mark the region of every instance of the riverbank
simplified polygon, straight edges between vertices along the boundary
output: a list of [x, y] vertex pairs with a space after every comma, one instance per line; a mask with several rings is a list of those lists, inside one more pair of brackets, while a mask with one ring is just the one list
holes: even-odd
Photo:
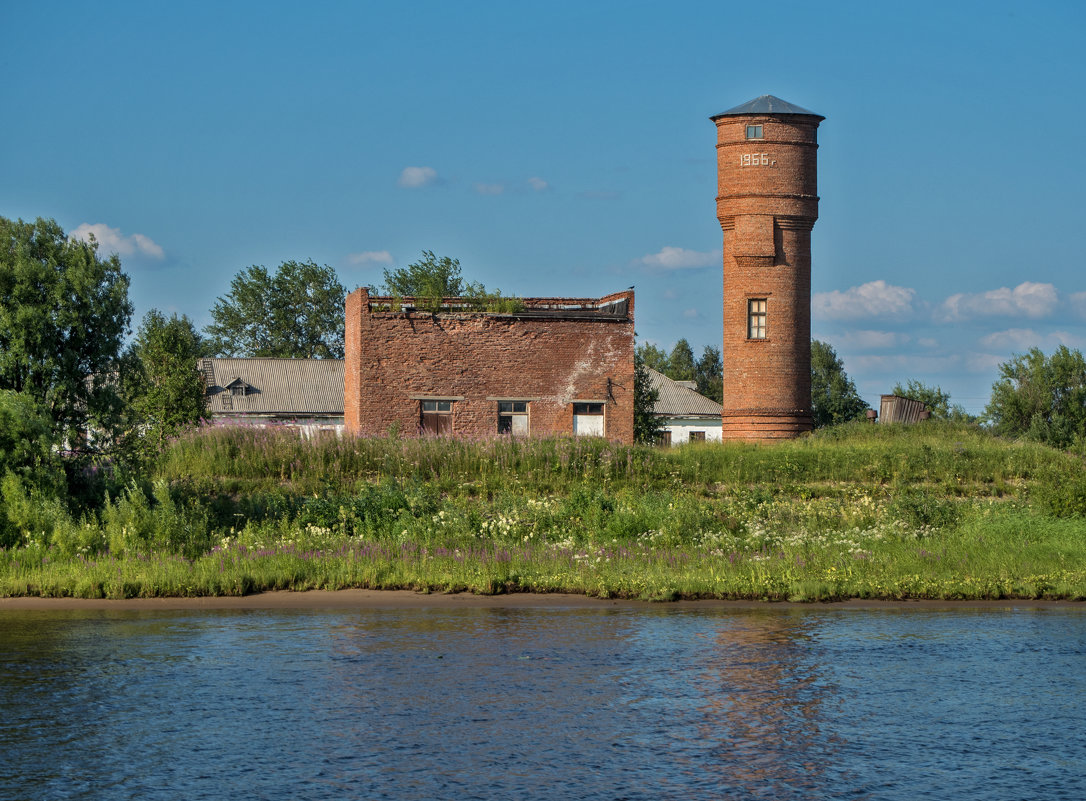
[[711, 599], [672, 602], [662, 606], [654, 602], [623, 599], [604, 599], [565, 593], [520, 593], [488, 596], [469, 593], [446, 594], [352, 589], [348, 590], [295, 592], [276, 591], [245, 596], [234, 596], [101, 599], [22, 597], [0, 598], [0, 611], [131, 611], [244, 610], [405, 609], [425, 608], [442, 609], [497, 609], [556, 608], [589, 609], [635, 608], [765, 610], [769, 609], [812, 608], [868, 610], [904, 610], [908, 609], [943, 610], [1072, 607], [1086, 612], [1086, 603], [1062, 600], [914, 600], [893, 601], [850, 599], [834, 602], [765, 602]]
[[0, 595], [98, 599], [247, 596], [274, 591], [370, 590], [514, 597], [525, 592], [650, 601], [715, 599], [760, 601], [1086, 599], [1086, 474], [1081, 457], [1031, 443], [1006, 442], [974, 427], [929, 423], [918, 427], [850, 425], [779, 444], [709, 444], [667, 449], [622, 446], [597, 440], [324, 439], [304, 442], [292, 432], [246, 429], [199, 431], [174, 443], [149, 476], [115, 487], [99, 507], [75, 513], [23, 498], [23, 526], [17, 541], [0, 550]]

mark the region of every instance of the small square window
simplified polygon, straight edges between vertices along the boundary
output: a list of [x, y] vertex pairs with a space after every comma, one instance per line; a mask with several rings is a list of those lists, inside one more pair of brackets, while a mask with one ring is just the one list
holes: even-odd
[[706, 442], [706, 431], [689, 431], [689, 442]]
[[746, 125], [746, 139], [763, 139], [763, 125]]
[[498, 433], [519, 436], [527, 435], [529, 430], [528, 401], [499, 401], [498, 406]]
[[748, 299], [748, 339], [766, 339], [767, 335], [767, 299], [761, 298], [757, 299]]

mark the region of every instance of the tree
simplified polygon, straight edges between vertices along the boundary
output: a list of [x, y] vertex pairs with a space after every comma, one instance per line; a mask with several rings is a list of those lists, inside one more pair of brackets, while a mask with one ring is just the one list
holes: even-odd
[[310, 262], [285, 261], [272, 276], [263, 266], [252, 266], [236, 275], [232, 281], [230, 293], [218, 299], [211, 313], [213, 323], [205, 328], [212, 353], [224, 356], [300, 358], [342, 358], [344, 351], [344, 311], [345, 291], [331, 267]]
[[1048, 358], [1039, 348], [1032, 348], [1028, 353], [1013, 356], [1011, 360], [1000, 365], [1000, 379], [994, 384], [986, 415], [996, 433], [1006, 436], [1024, 437], [1063, 448], [1086, 438], [1086, 363], [1081, 352], [1061, 346]]
[[667, 375], [675, 381], [691, 381], [696, 380], [695, 360], [691, 346], [685, 338], [680, 338], [668, 356], [668, 370]]
[[142, 429], [142, 443], [152, 451], [158, 450], [167, 440], [186, 428], [199, 422], [207, 409], [204, 381], [197, 368], [197, 360], [206, 354], [206, 345], [190, 320], [185, 315], [166, 318], [158, 309], [152, 309], [144, 317], [131, 350], [131, 366], [126, 376], [126, 393], [135, 426]]
[[942, 390], [939, 386], [928, 386], [919, 381], [909, 379], [904, 386], [900, 382], [893, 387], [891, 394], [922, 402], [931, 413], [933, 418], [951, 420], [962, 422], [975, 422], [977, 418], [965, 411], [964, 407], [959, 404], [950, 404], [950, 395]]
[[41, 498], [63, 498], [65, 486], [65, 476], [53, 445], [52, 421], [30, 395], [0, 389], [0, 548], [12, 546], [18, 541], [18, 518], [22, 517], [17, 510], [26, 506], [25, 498], [29, 495]]
[[844, 370], [843, 363], [829, 344], [812, 339], [812, 400], [814, 424], [816, 428], [848, 422], [859, 418], [866, 410], [868, 404], [859, 396], [854, 384], [848, 377]]
[[634, 442], [645, 444], [654, 444], [660, 430], [659, 421], [654, 412], [655, 403], [658, 399], [658, 392], [651, 384], [646, 366], [642, 357], [640, 349], [635, 349], [634, 358], [635, 371], [634, 390]]
[[650, 343], [646, 342], [637, 346], [635, 353], [641, 360], [644, 365], [661, 373], [667, 375], [669, 370], [669, 358], [667, 353], [662, 349]]
[[432, 251], [422, 251], [422, 259], [403, 268], [384, 271], [385, 291], [390, 295], [402, 297], [430, 298], [459, 297], [467, 287], [462, 279], [459, 259], [447, 257], [436, 257]]
[[[121, 411], [116, 378], [123, 340], [127, 333], [132, 310], [128, 297], [129, 280], [115, 254], [105, 259], [99, 258], [97, 243], [70, 240], [56, 221], [39, 219], [31, 223], [0, 218], [0, 388], [30, 396], [50, 421], [51, 436], [56, 445], [66, 441], [70, 447], [89, 447], [84, 441], [89, 426], [110, 434], [119, 422]], [[100, 436], [98, 443], [110, 441], [108, 436]]]
[[721, 351], [713, 346], [707, 345], [695, 366], [695, 378], [697, 385], [697, 392], [719, 403], [723, 402], [723, 367]]

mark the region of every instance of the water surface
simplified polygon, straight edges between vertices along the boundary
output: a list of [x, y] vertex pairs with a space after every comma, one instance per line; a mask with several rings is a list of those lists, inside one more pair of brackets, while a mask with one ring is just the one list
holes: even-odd
[[1086, 798], [1086, 611], [1073, 607], [939, 610], [802, 608], [686, 609], [661, 608], [550, 608], [153, 611], [6, 611], [0, 614], [0, 799], [220, 799], [465, 798], [706, 799], [953, 799]]

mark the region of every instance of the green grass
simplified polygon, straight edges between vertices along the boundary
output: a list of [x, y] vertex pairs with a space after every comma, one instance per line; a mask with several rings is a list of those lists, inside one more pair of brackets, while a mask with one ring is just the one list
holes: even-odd
[[274, 589], [409, 588], [421, 591], [558, 592], [651, 599], [724, 598], [812, 601], [851, 598], [1086, 598], [1086, 478], [1081, 458], [1043, 446], [1003, 441], [973, 427], [931, 423], [918, 426], [846, 426], [779, 444], [692, 445], [668, 450], [621, 446], [596, 440], [488, 441], [329, 438], [307, 443], [287, 431], [209, 428], [175, 442], [145, 486], [132, 484], [97, 512], [78, 521], [58, 511], [28, 515], [20, 546], [0, 551], [0, 594], [105, 597], [242, 594]]

